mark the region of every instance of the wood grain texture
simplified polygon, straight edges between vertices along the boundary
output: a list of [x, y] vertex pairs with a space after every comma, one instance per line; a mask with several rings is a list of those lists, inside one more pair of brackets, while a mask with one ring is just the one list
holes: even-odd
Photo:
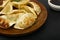
[[47, 11], [45, 7], [40, 3], [36, 0], [31, 0], [37, 3], [41, 8], [42, 11], [41, 12], [37, 19], [37, 22], [29, 28], [24, 30], [17, 30], [12, 28], [4, 30], [5, 29], [0, 29], [0, 34], [7, 35], [11, 35], [9, 36], [16, 35], [21, 35], [28, 34], [35, 31], [41, 27], [43, 25], [47, 18]]

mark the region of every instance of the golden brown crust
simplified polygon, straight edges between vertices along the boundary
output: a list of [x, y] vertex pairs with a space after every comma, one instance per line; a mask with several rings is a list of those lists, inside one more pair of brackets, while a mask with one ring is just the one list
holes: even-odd
[[9, 25], [8, 21], [2, 18], [0, 18], [0, 28], [6, 29], [9, 28]]

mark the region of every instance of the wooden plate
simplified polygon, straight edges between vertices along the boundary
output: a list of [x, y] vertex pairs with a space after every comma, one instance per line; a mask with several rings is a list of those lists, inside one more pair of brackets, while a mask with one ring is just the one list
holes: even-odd
[[40, 3], [36, 0], [31, 0], [37, 3], [41, 8], [42, 11], [41, 11], [40, 15], [39, 15], [36, 23], [29, 28], [24, 30], [18, 30], [11, 28], [6, 30], [2, 29], [0, 29], [0, 34], [7, 35], [11, 35], [9, 36], [14, 35], [21, 35], [30, 33], [37, 30], [39, 28], [43, 25], [47, 18], [47, 11], [45, 7]]

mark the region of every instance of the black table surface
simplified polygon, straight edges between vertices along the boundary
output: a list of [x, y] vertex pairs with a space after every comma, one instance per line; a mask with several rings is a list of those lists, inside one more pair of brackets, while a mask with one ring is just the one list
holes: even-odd
[[13, 37], [9, 37], [0, 35], [0, 40], [56, 40], [60, 39], [60, 12], [55, 11], [50, 8], [48, 4], [48, 0], [37, 0], [40, 2], [47, 8], [48, 13], [48, 17], [46, 21], [42, 27], [35, 32], [31, 34], [24, 36]]

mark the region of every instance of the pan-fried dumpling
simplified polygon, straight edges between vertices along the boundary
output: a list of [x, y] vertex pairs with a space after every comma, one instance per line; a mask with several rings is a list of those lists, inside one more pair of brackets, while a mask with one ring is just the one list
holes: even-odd
[[24, 9], [25, 10], [29, 13], [31, 13], [36, 16], [34, 17], [38, 17], [37, 16], [34, 10], [32, 10], [34, 9], [28, 6], [21, 6], [20, 10], [21, 9]]
[[0, 10], [6, 6], [6, 4], [10, 1], [8, 0], [2, 0], [2, 4], [0, 6]]
[[4, 8], [1, 12], [3, 14], [11, 14], [9, 13], [13, 10], [12, 6], [12, 3], [10, 1]]
[[27, 3], [31, 0], [12, 0], [10, 1], [14, 4], [12, 5], [17, 8], [21, 6], [22, 5], [28, 4]]
[[16, 23], [14, 27], [16, 29], [25, 29], [33, 25], [36, 19], [35, 15], [34, 15], [31, 13], [27, 13], [23, 15], [19, 17], [19, 18]]
[[34, 2], [29, 2], [27, 5], [34, 9], [38, 16], [40, 14], [41, 10], [40, 6]]
[[14, 24], [19, 16], [19, 10], [15, 10], [11, 11], [9, 15], [5, 15], [1, 16], [0, 17], [10, 21], [9, 24], [10, 26]]
[[[25, 14], [25, 10], [20, 10], [22, 11], [18, 10], [14, 10], [10, 13], [12, 14], [7, 15], [3, 15], [1, 16], [0, 17], [1, 18], [5, 20], [4, 22], [7, 21], [7, 22], [9, 26], [7, 27], [11, 27], [14, 23], [15, 24], [18, 18]], [[5, 29], [4, 27], [3, 29]], [[0, 18], [0, 20], [1, 20], [1, 19]], [[0, 23], [1, 24], [1, 21]], [[5, 25], [6, 24], [4, 24], [4, 25]], [[1, 26], [1, 27], [2, 27], [3, 26]]]

